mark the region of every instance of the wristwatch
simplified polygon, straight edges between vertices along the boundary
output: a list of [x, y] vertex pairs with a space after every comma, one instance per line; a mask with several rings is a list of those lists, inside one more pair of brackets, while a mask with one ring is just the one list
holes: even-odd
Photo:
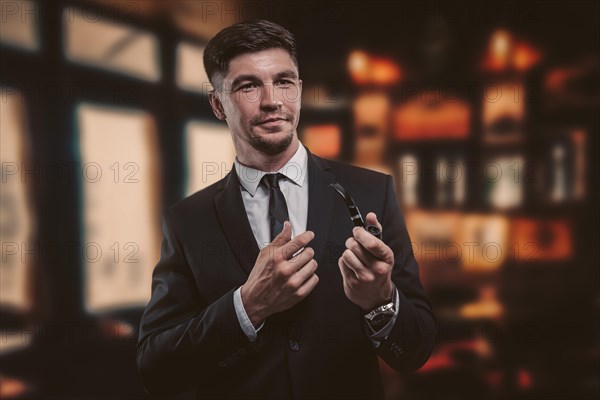
[[392, 301], [384, 305], [378, 307], [366, 314], [364, 316], [367, 321], [372, 328], [376, 331], [380, 329], [388, 323], [396, 313], [395, 305], [393, 299]]

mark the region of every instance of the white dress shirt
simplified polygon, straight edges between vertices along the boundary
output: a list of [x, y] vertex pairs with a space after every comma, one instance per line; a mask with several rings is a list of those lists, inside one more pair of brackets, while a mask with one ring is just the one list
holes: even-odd
[[[240, 188], [243, 201], [250, 224], [260, 250], [270, 244], [269, 204], [270, 196], [269, 189], [264, 185], [260, 185], [262, 177], [268, 173], [282, 173], [287, 179], [279, 179], [279, 186], [285, 198], [288, 209], [289, 219], [292, 226], [292, 238], [306, 231], [308, 210], [308, 174], [307, 163], [308, 159], [306, 150], [300, 142], [297, 150], [290, 160], [279, 170], [270, 172], [261, 171], [241, 164], [236, 156], [234, 164], [238, 178], [241, 184]], [[240, 287], [234, 293], [234, 305], [237, 317], [244, 332], [251, 342], [256, 341], [257, 333], [264, 324], [264, 320], [256, 330], [246, 312], [241, 299]], [[396, 314], [388, 324], [376, 332], [367, 324], [369, 330], [368, 333], [375, 347], [379, 346], [380, 340], [385, 339], [390, 332], [397, 316], [399, 296], [395, 288], [394, 297]]]

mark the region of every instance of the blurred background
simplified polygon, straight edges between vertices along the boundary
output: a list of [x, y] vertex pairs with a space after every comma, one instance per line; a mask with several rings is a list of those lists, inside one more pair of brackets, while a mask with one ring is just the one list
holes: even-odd
[[440, 329], [437, 347], [429, 362], [415, 374], [401, 375], [380, 363], [387, 398], [598, 398], [600, 387], [598, 215], [599, 2], [346, 2], [132, 1], [1, 1], [0, 102], [2, 181], [0, 203], [2, 255], [0, 274], [0, 398], [146, 398], [134, 362], [139, 319], [150, 294], [151, 272], [160, 254], [160, 210], [228, 174], [235, 155], [228, 129], [213, 116], [207, 101], [208, 81], [201, 64], [204, 45], [221, 29], [239, 21], [262, 17], [282, 24], [297, 36], [303, 92], [299, 138], [314, 154], [391, 174]]

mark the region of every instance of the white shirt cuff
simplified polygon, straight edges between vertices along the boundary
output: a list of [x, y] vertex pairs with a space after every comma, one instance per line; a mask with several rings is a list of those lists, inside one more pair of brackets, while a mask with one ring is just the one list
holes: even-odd
[[237, 317], [241, 327], [243, 331], [250, 341], [251, 342], [256, 341], [257, 337], [257, 332], [264, 326], [264, 320], [259, 327], [255, 329], [247, 314], [242, 302], [241, 295], [241, 287], [234, 291], [233, 296], [234, 306]]

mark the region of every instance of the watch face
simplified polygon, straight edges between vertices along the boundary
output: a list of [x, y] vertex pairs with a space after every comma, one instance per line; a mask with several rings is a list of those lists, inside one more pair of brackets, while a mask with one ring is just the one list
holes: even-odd
[[380, 323], [385, 322], [389, 321], [392, 315], [393, 314], [384, 313], [380, 313], [382, 314], [375, 315], [373, 319], [371, 320], [373, 324], [382, 324]]

